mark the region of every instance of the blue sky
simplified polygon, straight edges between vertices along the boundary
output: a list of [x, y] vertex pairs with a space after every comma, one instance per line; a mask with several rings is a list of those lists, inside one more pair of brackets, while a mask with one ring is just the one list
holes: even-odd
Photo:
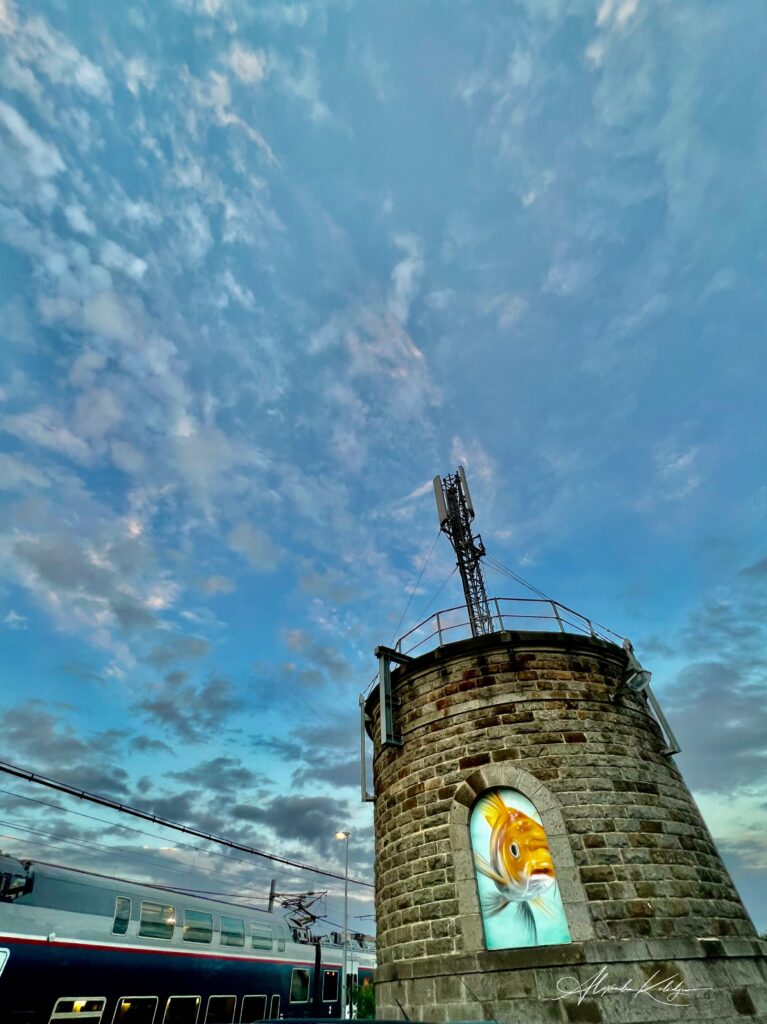
[[[767, 927], [765, 636], [767, 573], [765, 450], [765, 24], [760, 5], [657, 0], [521, 0], [493, 3], [192, 0], [116, 4], [0, 1], [0, 359], [0, 634], [6, 755], [22, 765], [298, 859], [341, 866], [335, 828], [350, 827], [352, 871], [371, 877], [371, 809], [357, 800], [357, 696], [374, 673], [373, 646], [389, 641], [437, 533], [430, 478], [465, 465], [487, 549], [554, 597], [631, 637], [685, 749], [679, 761], [759, 928]], [[180, 847], [173, 835], [136, 836], [109, 825], [27, 802], [47, 795], [7, 779], [3, 818], [63, 839], [2, 827], [38, 856], [104, 863], [97, 841], [119, 849], [108, 863], [165, 877], [264, 885], [270, 869]], [[409, 608], [404, 631], [451, 573], [452, 552], [440, 538]], [[439, 595], [443, 607], [461, 602], [455, 577]], [[521, 594], [488, 569], [490, 593]], [[284, 888], [314, 887], [315, 881], [285, 873]], [[339, 901], [331, 883], [328, 916], [338, 920]], [[353, 910], [372, 912], [363, 890]]]

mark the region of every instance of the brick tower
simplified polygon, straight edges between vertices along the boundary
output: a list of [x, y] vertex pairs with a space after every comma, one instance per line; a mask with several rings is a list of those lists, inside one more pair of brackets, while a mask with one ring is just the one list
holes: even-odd
[[372, 741], [375, 800], [377, 951], [376, 999], [378, 1017], [436, 1021], [573, 1022], [767, 1022], [767, 944], [759, 940], [696, 805], [670, 755], [673, 748], [651, 709], [658, 706], [638, 676], [631, 651], [596, 635], [591, 624], [551, 601], [544, 630], [529, 631], [527, 618], [505, 613], [481, 591], [480, 613], [467, 623], [474, 635], [446, 644], [445, 612], [431, 635], [411, 655], [379, 647], [379, 683], [363, 703], [365, 727]]

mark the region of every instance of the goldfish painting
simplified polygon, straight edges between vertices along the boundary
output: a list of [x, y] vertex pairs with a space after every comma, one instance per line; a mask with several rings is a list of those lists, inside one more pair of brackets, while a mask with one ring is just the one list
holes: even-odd
[[[482, 912], [487, 927], [488, 920], [497, 917], [510, 907], [521, 932], [519, 945], [538, 945], [538, 927], [533, 907], [549, 918], [555, 916], [555, 909], [562, 906], [556, 884], [556, 875], [545, 832], [541, 824], [521, 809], [506, 804], [497, 790], [481, 796], [473, 813], [484, 819], [490, 829], [490, 835], [487, 858], [474, 849], [475, 866], [478, 872], [493, 883], [494, 889], [481, 891]], [[570, 941], [566, 923], [562, 921], [565, 935], [557, 941]]]

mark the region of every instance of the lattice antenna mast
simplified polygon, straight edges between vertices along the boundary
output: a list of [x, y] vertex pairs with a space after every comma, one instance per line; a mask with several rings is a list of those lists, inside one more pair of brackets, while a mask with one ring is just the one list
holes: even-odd
[[442, 478], [436, 476], [433, 482], [440, 527], [450, 540], [456, 554], [458, 567], [461, 577], [473, 637], [494, 632], [494, 628], [480, 562], [486, 551], [479, 534], [473, 535], [471, 525], [475, 515], [463, 467], [459, 466], [456, 474]]

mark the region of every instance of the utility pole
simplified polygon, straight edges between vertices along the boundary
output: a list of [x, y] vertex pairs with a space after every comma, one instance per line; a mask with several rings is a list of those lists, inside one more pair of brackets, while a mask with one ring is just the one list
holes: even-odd
[[268, 910], [270, 913], [273, 912], [273, 907], [275, 899], [276, 891], [276, 880], [272, 878], [271, 882], [269, 896]]
[[436, 475], [433, 482], [440, 527], [450, 540], [456, 554], [458, 568], [460, 573], [473, 637], [495, 632], [481, 567], [480, 560], [486, 553], [480, 534], [472, 535], [471, 524], [475, 515], [463, 467], [459, 466], [456, 474], [441, 478]]

